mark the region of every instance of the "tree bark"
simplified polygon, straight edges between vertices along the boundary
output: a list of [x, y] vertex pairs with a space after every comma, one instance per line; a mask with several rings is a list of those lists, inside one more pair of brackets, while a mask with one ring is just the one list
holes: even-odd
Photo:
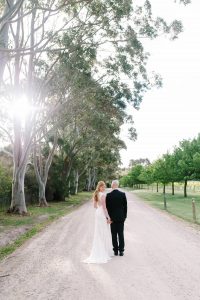
[[78, 192], [79, 182], [79, 174], [78, 170], [76, 170], [75, 181], [75, 194], [79, 193]]
[[24, 185], [25, 169], [23, 168], [20, 172], [20, 169], [18, 168], [16, 169], [15, 170], [15, 174], [13, 179], [12, 190], [12, 198], [10, 207], [8, 211], [8, 212], [13, 213], [17, 213], [22, 215], [26, 215], [27, 213], [26, 203], [25, 202]]
[[90, 191], [91, 189], [91, 179], [92, 181], [91, 174], [91, 168], [88, 168], [88, 176], [87, 187], [87, 191]]
[[71, 183], [69, 179], [68, 186], [68, 194], [70, 197], [71, 193]]
[[[48, 177], [49, 169], [51, 165], [53, 157], [54, 152], [57, 145], [57, 141], [58, 137], [56, 133], [54, 136], [54, 141], [52, 149], [49, 152], [48, 158], [47, 158], [45, 162], [44, 159], [42, 156], [41, 150], [41, 146], [39, 143], [38, 147], [35, 143], [34, 151], [34, 155], [33, 160], [34, 164], [34, 168], [39, 189], [39, 206], [43, 207], [48, 205], [45, 194], [47, 181]], [[37, 148], [38, 150], [38, 158], [37, 155]]]
[[184, 182], [184, 197], [187, 197], [187, 178]]
[[[0, 47], [6, 49], [8, 48], [8, 32], [9, 24], [10, 23], [6, 22], [2, 24], [1, 23], [0, 30]], [[3, 79], [4, 72], [8, 57], [8, 55], [4, 52], [0, 51], [0, 63], [1, 61], [0, 68], [0, 84], [2, 83]], [[3, 15], [6, 15], [12, 7], [13, 5], [13, 0], [9, 1], [5, 1], [5, 7]]]
[[176, 194], [174, 192], [174, 182], [172, 182], [172, 195]]
[[46, 189], [46, 185], [42, 182], [40, 182], [39, 185], [39, 206], [42, 207], [46, 207], [48, 206], [48, 202], [47, 204], [45, 193]]
[[159, 192], [159, 184], [157, 182], [157, 192]]
[[167, 210], [167, 204], [166, 200], [166, 196], [165, 192], [163, 196], [164, 198], [164, 209]]
[[[13, 173], [12, 196], [11, 204], [9, 212], [12, 212], [22, 214], [27, 214], [27, 210], [25, 201], [24, 186], [24, 181], [26, 168], [30, 152], [30, 148], [27, 144], [27, 140], [23, 141], [23, 131], [21, 122], [20, 117], [16, 115], [13, 120], [14, 133], [13, 144]], [[19, 54], [16, 54], [15, 59], [15, 71], [14, 75], [15, 95], [15, 101], [17, 101], [19, 96], [19, 89], [20, 59]], [[15, 41], [15, 47], [18, 48], [19, 44], [20, 21], [17, 22]], [[20, 11], [17, 15], [20, 16]]]
[[163, 187], [163, 194], [165, 194], [166, 190], [166, 186], [164, 182]]

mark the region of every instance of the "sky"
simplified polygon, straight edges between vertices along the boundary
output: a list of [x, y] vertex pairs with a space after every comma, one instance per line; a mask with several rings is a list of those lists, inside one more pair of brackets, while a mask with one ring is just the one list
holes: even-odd
[[129, 163], [130, 159], [149, 158], [151, 162], [156, 159], [168, 151], [172, 151], [174, 146], [184, 139], [194, 138], [200, 131], [200, 28], [200, 20], [199, 16], [200, 6], [200, 0], [192, 0], [192, 4], [186, 6], [180, 5], [172, 0], [167, 0], [163, 1], [157, 0], [151, 0], [153, 13], [165, 18], [168, 22], [174, 19], [182, 20], [184, 30], [176, 41], [171, 41], [166, 37], [161, 37], [153, 41], [145, 41], [146, 50], [151, 54], [148, 64], [148, 70], [154, 70], [162, 76], [163, 80], [163, 87], [159, 89], [155, 88], [145, 94], [139, 111], [129, 107], [129, 111], [133, 116], [138, 137], [136, 142], [130, 141], [127, 136], [127, 125], [122, 126], [121, 137], [125, 142], [127, 146], [127, 150], [122, 150], [121, 153], [122, 166], [127, 167]]

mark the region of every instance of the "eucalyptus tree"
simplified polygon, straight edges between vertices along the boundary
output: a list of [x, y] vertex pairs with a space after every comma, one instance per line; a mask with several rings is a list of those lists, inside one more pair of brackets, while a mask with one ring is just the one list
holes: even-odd
[[[109, 150], [114, 151], [119, 144], [119, 140], [115, 135], [119, 134], [121, 123], [122, 125], [124, 113], [119, 113], [119, 110], [112, 106], [109, 100], [108, 94], [106, 94], [98, 87], [98, 93], [91, 92], [93, 93], [88, 96], [87, 100], [84, 104], [84, 98], [75, 108], [74, 120], [63, 129], [63, 136], [61, 145], [61, 154], [63, 161], [63, 168], [61, 173], [63, 177], [63, 180], [67, 180], [70, 174], [72, 167], [76, 169], [76, 175], [77, 187], [78, 185], [78, 179], [83, 175], [87, 175], [87, 189], [89, 190], [95, 185], [97, 176], [96, 167], [97, 169], [96, 163], [102, 157], [103, 153]], [[103, 165], [108, 162], [104, 156], [105, 160]], [[84, 166], [81, 165], [84, 159]], [[113, 161], [110, 156], [110, 161]], [[98, 168], [100, 168], [99, 163]]]
[[9, 25], [20, 9], [24, 1], [25, 0], [8, 0], [10, 1], [4, 0], [6, 1], [0, 1], [0, 15], [1, 13], [0, 20], [0, 50], [1, 48], [0, 55], [0, 59], [1, 63], [0, 68], [0, 85], [2, 84], [5, 67], [8, 60], [8, 56], [6, 54], [3, 50], [7, 50], [8, 49], [9, 35]]
[[96, 155], [94, 157], [90, 165], [95, 172], [96, 169], [95, 176], [88, 187], [88, 190], [94, 188], [97, 181], [99, 180], [110, 181], [117, 177], [117, 173], [119, 166], [121, 162], [120, 157], [120, 150], [125, 148], [125, 145], [123, 141], [119, 139], [119, 137], [114, 135], [108, 135], [106, 139], [103, 139], [96, 145], [95, 150]]
[[150, 162], [148, 158], [142, 158], [138, 159], [131, 159], [129, 163], [129, 167], [131, 168], [136, 165], [140, 164], [141, 165], [146, 166], [150, 165]]
[[[10, 133], [5, 127], [1, 126], [1, 129], [8, 134], [13, 148], [13, 163], [14, 167], [13, 174], [13, 190], [10, 211], [22, 213], [27, 213], [24, 194], [24, 178], [29, 157], [35, 138], [41, 131], [52, 115], [56, 113], [63, 104], [58, 96], [53, 98], [53, 102], [48, 99], [47, 87], [51, 77], [51, 72], [52, 68], [55, 63], [50, 61], [50, 55], [46, 55], [47, 49], [51, 52], [51, 48], [55, 45], [54, 35], [63, 29], [64, 25], [62, 24], [55, 29], [53, 36], [49, 31], [49, 24], [46, 24], [52, 16], [59, 13], [63, 5], [55, 8], [56, 1], [47, 2], [43, 1], [26, 1], [20, 8], [15, 16], [9, 24], [9, 39], [10, 49], [1, 49], [3, 54], [7, 54], [9, 57], [7, 68], [7, 77], [2, 88], [1, 93], [5, 103], [4, 108], [6, 112], [12, 107], [14, 108], [13, 119], [10, 126], [11, 128]], [[21, 111], [26, 112], [22, 123]], [[3, 121], [5, 125], [6, 114], [4, 114]], [[65, 100], [65, 95], [62, 95], [62, 101]], [[22, 101], [21, 97], [27, 97]], [[25, 29], [25, 22], [27, 26]]]
[[50, 137], [46, 136], [45, 137], [46, 141], [42, 142], [43, 141], [39, 141], [39, 143], [35, 143], [33, 151], [33, 159], [35, 172], [39, 190], [39, 206], [48, 206], [46, 199], [46, 195], [45, 194], [47, 181], [49, 172], [49, 168], [50, 168], [57, 144], [58, 136], [56, 132], [53, 136], [53, 141]]
[[[52, 116], [60, 112], [69, 98], [70, 90], [54, 95], [53, 99], [48, 97], [48, 90], [55, 78], [55, 72], [57, 64], [63, 56], [68, 60], [75, 54], [77, 58], [77, 53], [90, 58], [84, 70], [101, 83], [109, 92], [118, 109], [124, 109], [127, 102], [131, 103], [138, 109], [143, 93], [155, 83], [159, 85], [160, 81], [157, 75], [151, 83], [150, 77], [147, 73], [145, 65], [148, 57], [141, 42], [143, 38], [155, 38], [163, 32], [169, 33], [173, 40], [182, 30], [181, 22], [175, 21], [168, 25], [162, 18], [153, 18], [150, 1], [145, 1], [143, 5], [137, 6], [129, 0], [119, 1], [93, 1], [83, 0], [79, 1], [39, 0], [18, 2], [17, 0], [12, 4], [21, 3], [15, 12], [6, 22], [4, 44], [0, 51], [7, 61], [6, 69], [2, 69], [3, 82], [1, 90], [3, 112], [8, 111], [10, 106], [14, 108], [13, 120], [9, 123], [7, 113], [3, 113], [1, 130], [8, 134], [13, 150], [13, 190], [10, 211], [22, 213], [27, 212], [24, 194], [24, 178], [28, 161], [32, 150], [35, 139]], [[104, 46], [111, 49], [111, 55], [101, 55]], [[26, 105], [26, 113], [23, 117], [23, 123], [19, 112], [24, 110]], [[79, 69], [79, 59], [74, 67], [82, 72], [82, 63]], [[135, 135], [134, 128], [130, 132]], [[132, 79], [127, 83], [127, 79]], [[21, 100], [25, 97], [26, 101]]]

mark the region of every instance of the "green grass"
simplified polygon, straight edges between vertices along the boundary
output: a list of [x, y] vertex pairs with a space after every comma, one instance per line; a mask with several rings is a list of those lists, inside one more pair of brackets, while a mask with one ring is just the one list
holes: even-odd
[[[182, 193], [176, 193], [173, 197], [170, 193], [166, 193], [167, 209], [168, 212], [172, 214], [190, 222], [193, 222], [192, 203], [192, 199], [195, 199], [196, 207], [197, 224], [200, 224], [200, 195], [190, 195], [186, 198], [183, 197]], [[131, 191], [135, 194], [140, 198], [144, 200], [149, 203], [149, 204], [158, 208], [164, 210], [163, 194], [161, 193], [152, 192], [148, 190], [134, 190], [136, 191]]]
[[[8, 214], [4, 212], [0, 212], [0, 224], [3, 229], [7, 229], [12, 230], [12, 227], [16, 227], [24, 225], [28, 225], [32, 227], [27, 231], [27, 232], [23, 234], [12, 243], [6, 246], [0, 248], [0, 261], [5, 257], [10, 254], [14, 251], [26, 241], [39, 232], [49, 224], [53, 221], [66, 214], [70, 212], [75, 208], [87, 201], [91, 198], [91, 192], [82, 192], [82, 193], [70, 197], [67, 201], [61, 202], [50, 202], [48, 207], [29, 206], [28, 209], [30, 216], [23, 216]], [[44, 216], [46, 217], [41, 219], [39, 219]]]
[[59, 202], [49, 202], [49, 207], [39, 207], [36, 205], [28, 206], [28, 211], [30, 214], [30, 216], [23, 216], [11, 214], [8, 214], [4, 212], [0, 211], [0, 225], [6, 228], [8, 226], [16, 226], [14, 227], [25, 225], [33, 225], [38, 222], [38, 218], [45, 215], [48, 217], [46, 218], [53, 217], [61, 216], [70, 210], [72, 205], [75, 206], [79, 205], [90, 198], [91, 198], [91, 193], [89, 192], [82, 192], [82, 193], [70, 197], [67, 201]]
[[11, 244], [0, 248], [0, 260], [1, 260], [13, 252], [27, 240], [29, 239], [44, 228], [45, 226], [46, 228], [47, 223], [41, 223], [36, 225], [24, 234], [23, 234], [16, 240]]

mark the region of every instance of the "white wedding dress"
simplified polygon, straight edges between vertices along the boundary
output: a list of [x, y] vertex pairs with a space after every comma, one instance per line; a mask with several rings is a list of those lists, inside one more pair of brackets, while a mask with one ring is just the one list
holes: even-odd
[[110, 260], [113, 255], [112, 246], [111, 235], [110, 226], [107, 222], [107, 217], [109, 220], [109, 216], [106, 207], [104, 194], [101, 192], [99, 192], [98, 197], [99, 201], [95, 212], [95, 225], [93, 242], [91, 252], [89, 257], [82, 262], [89, 263], [106, 263]]

